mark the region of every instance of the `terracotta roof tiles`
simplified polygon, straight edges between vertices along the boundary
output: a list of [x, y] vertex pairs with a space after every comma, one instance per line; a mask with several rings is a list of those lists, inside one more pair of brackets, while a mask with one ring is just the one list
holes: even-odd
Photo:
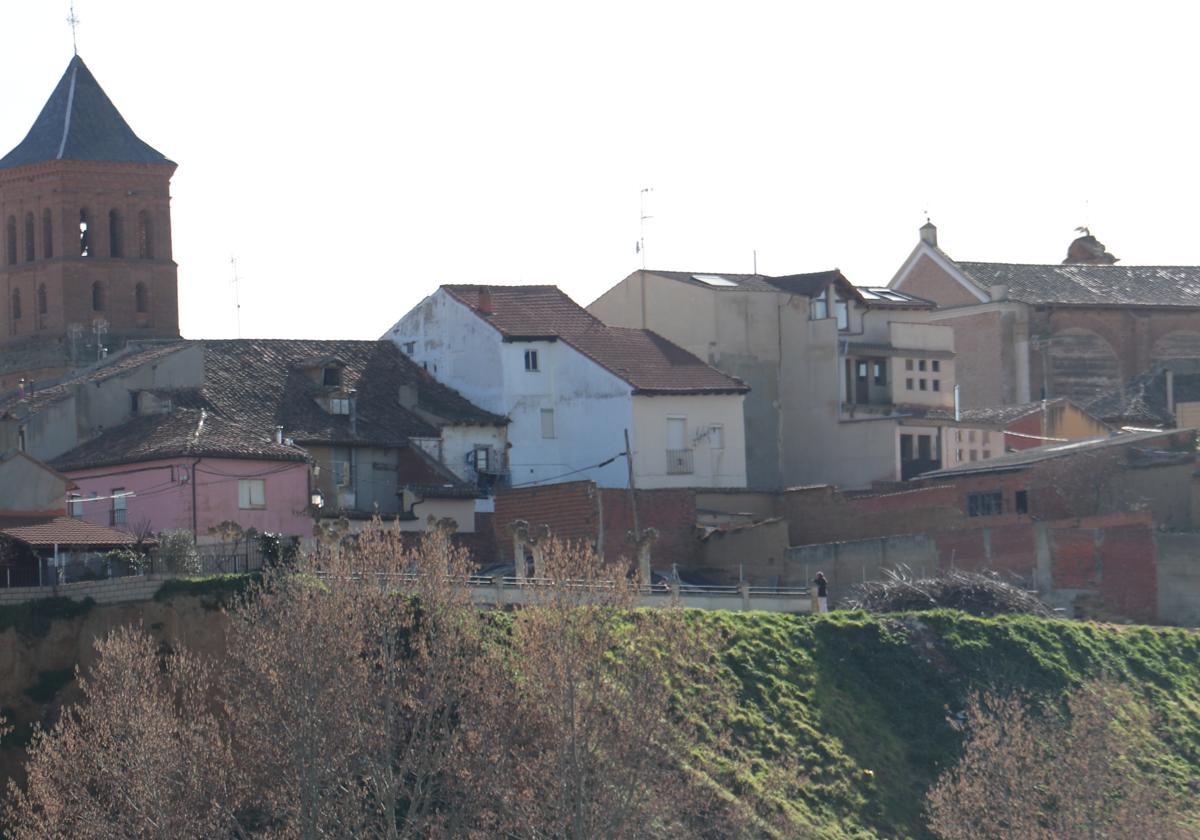
[[441, 288], [499, 331], [505, 340], [561, 340], [632, 386], [634, 394], [743, 393], [750, 389], [740, 380], [724, 374], [668, 340], [649, 330], [612, 327], [606, 325], [577, 304], [555, 286], [477, 286], [449, 285]]

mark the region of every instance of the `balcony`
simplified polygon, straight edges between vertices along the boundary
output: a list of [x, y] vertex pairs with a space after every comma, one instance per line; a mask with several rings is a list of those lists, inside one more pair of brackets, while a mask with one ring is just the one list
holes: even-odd
[[672, 475], [689, 475], [694, 473], [693, 454], [693, 449], [666, 449], [667, 463], [667, 474]]
[[127, 508], [113, 508], [110, 512], [110, 526], [120, 526], [126, 524], [126, 520]]

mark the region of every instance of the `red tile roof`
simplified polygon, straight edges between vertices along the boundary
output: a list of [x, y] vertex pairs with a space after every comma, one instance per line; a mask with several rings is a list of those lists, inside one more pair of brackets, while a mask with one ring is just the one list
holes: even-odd
[[23, 515], [19, 516], [0, 516], [0, 534], [34, 547], [75, 546], [115, 547], [135, 544], [138, 539], [127, 533], [65, 516], [49, 516]]
[[750, 390], [741, 380], [727, 375], [650, 330], [609, 327], [582, 308], [555, 286], [484, 286], [448, 285], [441, 287], [451, 296], [468, 307], [498, 330], [506, 341], [561, 340], [632, 386], [635, 394], [742, 393]]

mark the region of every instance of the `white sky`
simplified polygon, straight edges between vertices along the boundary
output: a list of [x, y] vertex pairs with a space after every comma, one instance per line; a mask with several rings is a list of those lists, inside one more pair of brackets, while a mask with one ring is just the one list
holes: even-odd
[[[640, 188], [651, 187], [646, 228], [648, 267], [711, 272], [750, 271], [755, 248], [760, 272], [778, 274], [840, 267], [856, 284], [885, 285], [908, 254], [928, 208], [947, 253], [964, 260], [1058, 262], [1084, 222], [1125, 263], [1200, 264], [1193, 203], [1200, 191], [1197, 157], [1195, 3], [758, 3], [382, 2], [299, 3], [276, 0], [78, 0], [80, 54], [140, 137], [180, 164], [173, 181], [174, 247], [180, 278], [182, 332], [190, 338], [236, 335], [231, 255], [239, 259], [243, 337], [375, 338], [440, 283], [554, 283], [585, 305], [636, 267]], [[22, 139], [71, 58], [66, 0], [5, 4], [0, 62], [0, 155]]]

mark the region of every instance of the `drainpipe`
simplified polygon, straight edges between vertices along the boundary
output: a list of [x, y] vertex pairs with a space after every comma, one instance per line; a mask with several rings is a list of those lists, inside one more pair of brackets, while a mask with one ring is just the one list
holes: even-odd
[[192, 522], [193, 542], [194, 546], [198, 540], [198, 530], [197, 525], [198, 521], [197, 510], [197, 484], [198, 480], [196, 468], [202, 459], [198, 458], [192, 462], [190, 478], [192, 486]]

